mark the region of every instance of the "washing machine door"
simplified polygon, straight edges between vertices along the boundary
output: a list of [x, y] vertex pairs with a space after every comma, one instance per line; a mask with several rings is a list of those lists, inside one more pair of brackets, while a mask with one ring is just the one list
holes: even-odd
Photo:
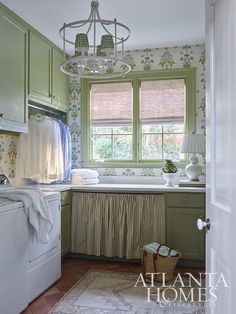
[[49, 235], [49, 240], [47, 244], [42, 243], [33, 237], [33, 230], [30, 226], [29, 231], [29, 261], [32, 262], [46, 254], [47, 254], [56, 250], [60, 244], [60, 202], [57, 197], [56, 199], [49, 199], [48, 201], [52, 219], [53, 223], [53, 227]]

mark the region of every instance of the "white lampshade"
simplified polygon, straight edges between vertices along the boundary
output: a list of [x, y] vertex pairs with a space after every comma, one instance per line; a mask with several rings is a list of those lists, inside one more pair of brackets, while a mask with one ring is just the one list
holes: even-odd
[[194, 134], [185, 134], [183, 138], [182, 146], [180, 152], [183, 153], [205, 153], [205, 136], [202, 134], [198, 134], [192, 133]]

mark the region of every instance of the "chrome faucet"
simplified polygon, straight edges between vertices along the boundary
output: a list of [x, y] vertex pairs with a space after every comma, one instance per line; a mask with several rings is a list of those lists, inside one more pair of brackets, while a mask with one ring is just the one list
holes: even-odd
[[0, 174], [0, 185], [4, 185], [11, 186], [10, 182], [8, 178], [5, 174]]

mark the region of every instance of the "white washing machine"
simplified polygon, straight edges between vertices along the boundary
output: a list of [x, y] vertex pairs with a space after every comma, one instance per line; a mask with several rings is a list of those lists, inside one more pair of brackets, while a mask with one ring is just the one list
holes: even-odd
[[30, 225], [29, 228], [29, 233], [28, 256], [28, 302], [30, 302], [40, 295], [43, 292], [47, 289], [56, 281], [61, 277], [61, 238], [60, 234], [61, 230], [61, 215], [60, 192], [45, 192], [49, 205], [53, 222], [53, 228], [49, 235], [49, 240], [47, 244], [44, 244], [34, 239], [33, 235], [33, 231]]
[[24, 211], [23, 204], [22, 202], [17, 202], [4, 199], [0, 199], [0, 250], [1, 254], [0, 261], [0, 314], [18, 314], [26, 308], [28, 304], [28, 286], [27, 275], [28, 253], [28, 219]]

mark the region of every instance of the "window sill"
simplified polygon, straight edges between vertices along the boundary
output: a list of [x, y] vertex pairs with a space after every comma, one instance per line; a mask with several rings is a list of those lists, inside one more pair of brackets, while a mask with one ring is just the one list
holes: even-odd
[[[157, 161], [137, 162], [122, 161], [118, 162], [81, 162], [81, 166], [84, 168], [160, 168], [163, 166], [164, 160], [162, 161]], [[182, 168], [186, 166], [188, 163], [188, 162], [184, 160], [185, 161], [176, 162], [176, 164], [178, 168]]]

